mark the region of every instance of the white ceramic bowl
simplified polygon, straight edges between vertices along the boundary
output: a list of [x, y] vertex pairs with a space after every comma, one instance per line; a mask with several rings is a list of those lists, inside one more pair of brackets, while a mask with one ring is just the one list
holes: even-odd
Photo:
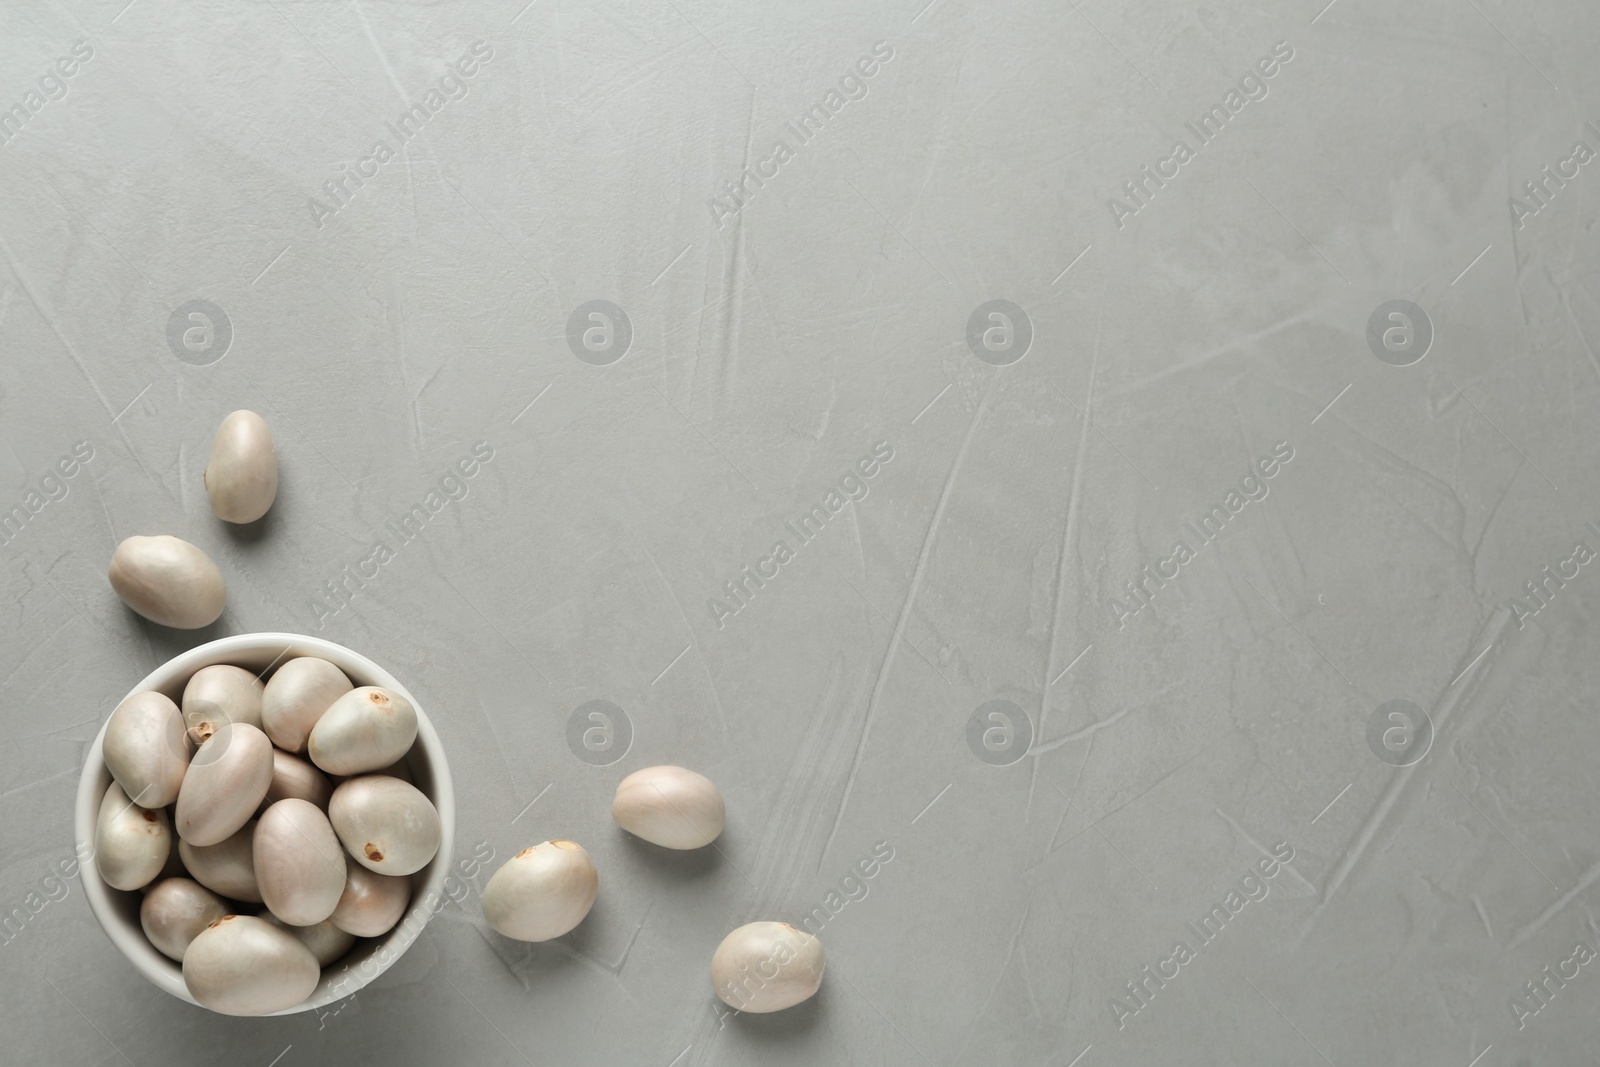
[[[440, 900], [453, 857], [455, 806], [452, 779], [440, 741], [421, 703], [397, 679], [369, 659], [342, 646], [315, 637], [282, 633], [256, 633], [223, 638], [200, 646], [171, 659], [141, 681], [131, 692], [157, 690], [179, 702], [186, 679], [203, 667], [227, 662], [260, 672], [297, 656], [316, 656], [336, 664], [356, 686], [372, 685], [387, 688], [408, 699], [417, 712], [418, 738], [406, 760], [416, 785], [434, 803], [441, 821], [441, 844], [433, 861], [412, 876], [413, 898], [399, 924], [381, 939], [360, 941], [345, 957], [325, 968], [319, 985], [305, 1001], [273, 1014], [284, 1015], [315, 1009], [345, 998], [381, 974], [410, 946], [435, 911], [428, 902]], [[93, 860], [80, 866], [80, 876], [93, 914], [116, 946], [143, 975], [166, 992], [192, 1004], [196, 1003], [184, 984], [181, 965], [156, 950], [144, 935], [138, 914], [144, 893], [113, 890], [102, 880]], [[94, 842], [96, 817], [101, 800], [112, 780], [103, 760], [104, 724], [87, 755], [76, 800], [75, 831], [81, 854]]]

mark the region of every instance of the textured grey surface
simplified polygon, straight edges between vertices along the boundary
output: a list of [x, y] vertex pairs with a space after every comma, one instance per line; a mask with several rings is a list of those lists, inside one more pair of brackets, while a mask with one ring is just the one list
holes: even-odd
[[[1600, 510], [1595, 462], [1600, 298], [1594, 284], [1600, 21], [1581, 4], [1511, 0], [931, 4], [550, 0], [457, 4], [27, 0], [0, 13], [0, 104], [21, 104], [0, 148], [0, 508], [24, 509], [5, 534], [0, 866], [5, 1063], [936, 1064], [1501, 1064], [1586, 1062], [1595, 1049], [1600, 858], [1593, 707]], [[315, 632], [383, 662], [427, 702], [460, 786], [459, 859], [571, 836], [598, 860], [600, 903], [568, 939], [532, 948], [495, 937], [468, 898], [445, 908], [401, 963], [336, 1015], [233, 1021], [175, 1002], [123, 963], [55, 863], [71, 855], [71, 801], [86, 744], [128, 686], [175, 651], [217, 635], [264, 630]], [[817, 909], [830, 970], [815, 1001], [775, 1017], [722, 1017], [706, 976], [711, 949], [734, 924]], [[162, 632], [122, 608], [104, 577], [120, 538], [164, 531], [204, 546], [231, 583], [227, 614], [202, 633]], [[670, 856], [624, 836], [608, 819], [615, 781], [651, 762], [682, 762], [722, 784], [730, 819], [717, 851]], [[259, 410], [277, 431], [284, 486], [264, 529], [239, 534], [211, 518], [200, 479], [212, 431], [236, 407]], [[1424, 359], [1368, 345], [1368, 316], [1395, 299], [1420, 305], [1434, 333]], [[591, 700], [612, 701], [632, 725], [626, 754], [583, 758], [568, 720]], [[968, 318], [987, 300], [1012, 301], [1025, 356], [968, 347]], [[604, 352], [606, 321], [573, 313], [596, 299], [625, 309], [632, 337]], [[1374, 711], [1396, 699], [1427, 714], [1432, 746], [1405, 751], [1410, 721]], [[46, 478], [80, 440], [93, 455], [69, 480]], [[478, 443], [493, 455], [469, 480], [445, 480]], [[828, 522], [805, 542], [787, 528], [817, 505]], [[789, 126], [816, 103], [827, 124], [805, 141]], [[429, 117], [409, 140], [390, 128], [416, 102]], [[1227, 520], [1213, 542], [1190, 528], [1215, 504]], [[1192, 127], [1216, 104], [1228, 123], [1205, 143]], [[390, 525], [419, 503], [428, 521], [407, 538]], [[1216, 905], [1229, 920], [1209, 942], [1193, 928]]]

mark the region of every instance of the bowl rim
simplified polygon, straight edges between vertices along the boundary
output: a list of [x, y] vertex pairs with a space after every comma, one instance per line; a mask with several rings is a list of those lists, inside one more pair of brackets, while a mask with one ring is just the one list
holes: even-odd
[[[323, 638], [286, 632], [259, 632], [221, 637], [173, 656], [140, 680], [108, 713], [86, 755], [77, 791], [74, 823], [79, 873], [92, 914], [117, 949], [153, 984], [177, 998], [200, 1007], [184, 985], [180, 964], [159, 952], [146, 937], [138, 921], [126, 922], [112, 894], [123, 894], [105, 884], [93, 859], [81, 860], [86, 848], [92, 850], [100, 801], [112, 780], [103, 758], [104, 736], [114, 708], [136, 693], [168, 687], [206, 666], [233, 662], [236, 657], [265, 653], [277, 655], [258, 676], [295, 657], [314, 656], [333, 662], [358, 686], [375, 685], [394, 691], [411, 703], [417, 714], [418, 736], [410, 754], [413, 760], [420, 749], [433, 788], [424, 791], [438, 811], [442, 833], [438, 853], [413, 879], [412, 899], [405, 914], [387, 934], [377, 940], [355, 968], [346, 963], [342, 978], [335, 979], [340, 960], [324, 967], [317, 987], [306, 1000], [269, 1015], [289, 1015], [315, 1009], [350, 996], [382, 974], [409, 948], [436, 911], [428, 902], [441, 900], [453, 857], [456, 810], [453, 782], [442, 743], [421, 702], [389, 672], [363, 654]], [[364, 975], [366, 961], [378, 960], [376, 969]]]

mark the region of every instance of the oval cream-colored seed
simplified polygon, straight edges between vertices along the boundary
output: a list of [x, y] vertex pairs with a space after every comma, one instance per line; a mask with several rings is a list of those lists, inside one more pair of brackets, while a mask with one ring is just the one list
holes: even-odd
[[230, 723], [220, 728], [196, 753], [185, 776], [176, 805], [176, 819], [178, 835], [193, 845], [217, 844], [243, 826], [257, 809], [272, 781], [273, 765], [271, 742], [259, 728], [245, 723]]
[[275, 802], [259, 819], [253, 842], [253, 862], [264, 903], [273, 914], [293, 926], [308, 926], [330, 918], [339, 902], [346, 886], [346, 859], [342, 848], [323, 810], [306, 801], [292, 798]]
[[127, 795], [146, 808], [161, 808], [175, 801], [191, 756], [185, 739], [181, 715], [176, 704], [162, 693], [146, 691], [131, 695], [119, 704], [110, 717], [103, 740], [103, 755], [107, 768]]
[[205, 887], [229, 899], [251, 903], [262, 903], [263, 899], [255, 873], [253, 841], [258, 822], [251, 821], [221, 842], [207, 846], [196, 846], [180, 838], [177, 850], [190, 877]]
[[481, 898], [484, 917], [496, 931], [515, 940], [542, 942], [568, 933], [586, 917], [595, 902], [598, 888], [598, 873], [588, 853], [574, 842], [559, 839], [524, 849], [505, 863], [490, 879]]
[[217, 920], [200, 932], [190, 944], [183, 962], [184, 983], [199, 1004], [219, 1013], [238, 1016], [260, 1016], [290, 1008], [310, 996], [320, 980], [321, 970], [311, 950], [293, 935], [263, 919], [232, 914]]
[[196, 546], [170, 535], [128, 537], [114, 551], [107, 574], [111, 585], [127, 606], [152, 622], [179, 629], [198, 629], [209, 625], [221, 615], [226, 602], [226, 586], [220, 571], [208, 555]]
[[147, 809], [132, 803], [120, 785], [113, 781], [103, 796], [96, 823], [95, 858], [98, 871], [106, 884], [115, 889], [130, 891], [141, 888], [155, 879], [166, 865], [172, 845], [171, 825], [164, 809]]
[[724, 828], [725, 807], [722, 795], [714, 783], [698, 773], [676, 766], [656, 766], [637, 771], [624, 778], [617, 788], [612, 810], [615, 821], [632, 834], [663, 847], [682, 850], [700, 848], [716, 840]]
[[810, 998], [819, 988], [825, 967], [825, 955], [821, 942], [810, 934], [783, 922], [754, 922], [737, 928], [725, 937], [714, 953], [711, 966], [712, 980], [716, 995], [731, 1007], [744, 1012], [765, 1013], [789, 1008]]
[[306, 760], [275, 748], [272, 753], [273, 763], [273, 774], [271, 783], [257, 815], [278, 801], [292, 798], [304, 800], [326, 811], [333, 787], [326, 776]]
[[264, 419], [253, 411], [237, 410], [226, 416], [217, 431], [203, 479], [213, 511], [221, 520], [240, 524], [256, 521], [268, 511], [275, 498], [278, 481], [278, 467], [273, 437]]
[[378, 874], [359, 864], [350, 864], [343, 894], [328, 921], [352, 935], [366, 937], [377, 937], [389, 931], [401, 918], [410, 899], [411, 891], [411, 878]]
[[140, 922], [145, 935], [158, 950], [173, 960], [181, 962], [189, 945], [197, 935], [211, 923], [229, 913], [229, 907], [218, 895], [188, 878], [175, 877], [164, 879], [153, 885], [145, 895], [140, 910]]
[[[172, 837], [167, 860], [156, 878], [144, 887], [143, 892], [147, 893], [163, 881], [172, 878], [183, 878], [189, 876], [182, 862], [180, 848], [181, 841], [174, 832]], [[170, 811], [167, 812], [170, 822]]]
[[183, 718], [190, 738], [195, 745], [201, 745], [223, 726], [231, 722], [261, 727], [264, 684], [253, 672], [229, 664], [216, 664], [199, 669], [187, 682], [182, 697]]
[[349, 679], [335, 664], [322, 659], [308, 656], [291, 659], [278, 668], [266, 685], [261, 708], [263, 728], [277, 747], [293, 753], [304, 753], [309, 733], [317, 721], [334, 702], [353, 688]]
[[351, 775], [378, 770], [398, 760], [408, 752], [417, 736], [418, 722], [415, 710], [408, 700], [396, 693], [380, 687], [367, 686], [354, 689], [335, 700], [317, 721], [308, 738], [307, 751], [312, 761], [323, 770], [335, 775]]
[[366, 775], [346, 780], [335, 789], [329, 805], [329, 820], [346, 850], [361, 864], [376, 873], [399, 876], [409, 875], [426, 866], [438, 851], [442, 833], [438, 813], [427, 796], [408, 783], [383, 775]]
[[335, 926], [331, 918], [310, 926], [293, 926], [272, 915], [270, 911], [260, 916], [274, 925], [286, 930], [304, 944], [313, 954], [320, 966], [325, 967], [342, 957], [355, 943], [355, 936]]

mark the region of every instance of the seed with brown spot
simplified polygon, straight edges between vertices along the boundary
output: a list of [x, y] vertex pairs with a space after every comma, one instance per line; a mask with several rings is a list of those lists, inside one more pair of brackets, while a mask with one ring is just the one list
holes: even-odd
[[[341, 783], [334, 791], [328, 806], [329, 821], [350, 855], [377, 874], [400, 876], [413, 874], [427, 866], [439, 851], [443, 830], [437, 810], [426, 794], [404, 781], [384, 774], [360, 774]], [[316, 755], [316, 732], [321, 730], [331, 709], [313, 730], [311, 750]], [[402, 699], [396, 696], [394, 703], [399, 706]]]
[[498, 933], [520, 941], [541, 942], [566, 935], [586, 917], [595, 901], [598, 888], [598, 874], [591, 858], [576, 842], [550, 841], [524, 850], [492, 875], [482, 894], [483, 916]]
[[311, 727], [307, 740], [307, 748], [311, 761], [325, 772], [347, 777], [381, 771], [405, 756], [415, 742], [418, 728], [417, 712], [404, 696], [372, 687], [361, 687], [345, 693], [334, 700]]

